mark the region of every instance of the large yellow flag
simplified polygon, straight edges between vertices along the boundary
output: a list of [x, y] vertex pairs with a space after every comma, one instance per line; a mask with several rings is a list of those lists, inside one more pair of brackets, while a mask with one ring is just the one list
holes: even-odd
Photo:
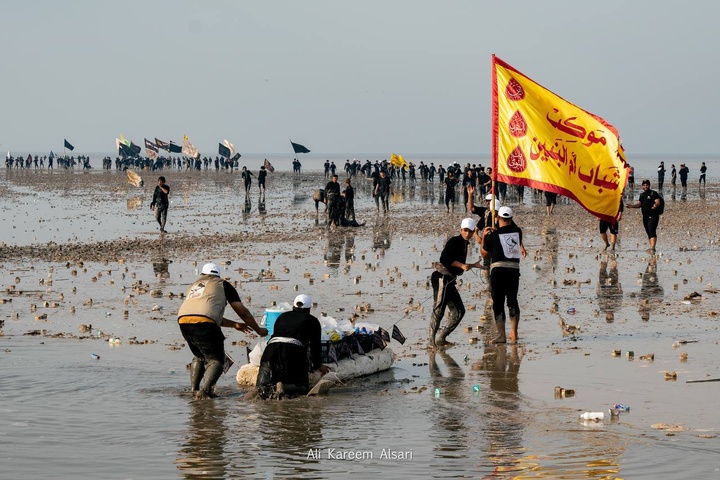
[[405, 168], [406, 170], [409, 169], [409, 166], [402, 156], [392, 153], [391, 156], [390, 163], [395, 166], [399, 168]]
[[603, 119], [584, 110], [546, 89], [493, 55], [492, 60], [493, 178], [504, 183], [523, 185], [560, 194], [573, 199], [594, 215], [607, 221], [614, 221], [618, 213], [623, 191], [628, 178], [628, 168], [617, 130]]

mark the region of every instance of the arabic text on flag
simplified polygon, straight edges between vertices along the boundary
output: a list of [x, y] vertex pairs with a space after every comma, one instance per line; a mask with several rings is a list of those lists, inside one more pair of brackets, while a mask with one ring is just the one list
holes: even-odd
[[603, 119], [584, 110], [541, 86], [493, 55], [493, 169], [497, 181], [526, 186], [560, 194], [573, 199], [594, 215], [607, 221], [615, 221], [628, 176], [628, 169], [617, 130]]

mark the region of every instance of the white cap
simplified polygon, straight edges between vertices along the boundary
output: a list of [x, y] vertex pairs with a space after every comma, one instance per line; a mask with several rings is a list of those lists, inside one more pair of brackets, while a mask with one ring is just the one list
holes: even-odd
[[215, 275], [219, 276], [221, 270], [219, 266], [213, 263], [207, 263], [202, 267], [201, 274], [206, 275]]
[[[493, 199], [493, 197], [492, 193], [488, 193], [485, 197], [485, 201], [489, 201], [490, 203]], [[495, 199], [495, 207], [497, 210], [500, 206], [500, 202], [498, 198], [496, 196]]]
[[511, 208], [507, 206], [502, 206], [498, 211], [498, 213], [499, 217], [504, 218], [512, 218], [513, 216], [513, 212]]
[[461, 224], [461, 228], [464, 229], [474, 230], [476, 226], [476, 223], [474, 219], [470, 218], [466, 218], [462, 220]]
[[301, 294], [296, 297], [294, 301], [293, 306], [297, 308], [304, 308], [308, 309], [311, 308], [312, 304], [312, 300], [310, 296], [306, 294]]

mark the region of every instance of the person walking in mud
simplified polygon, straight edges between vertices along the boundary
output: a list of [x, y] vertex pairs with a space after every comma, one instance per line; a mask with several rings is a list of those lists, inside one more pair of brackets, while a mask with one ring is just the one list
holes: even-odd
[[265, 193], [265, 184], [267, 175], [267, 171], [264, 165], [262, 167], [261, 165], [258, 175], [258, 185], [260, 193], [263, 194]]
[[354, 189], [351, 184], [351, 179], [349, 177], [345, 179], [345, 189], [343, 193], [344, 198], [345, 202], [345, 219], [349, 222], [356, 222], [354, 207]]
[[700, 172], [699, 183], [703, 185], [704, 187], [706, 184], [706, 176], [707, 168], [705, 162], [702, 162], [702, 164], [700, 168]]
[[599, 220], [599, 228], [600, 234], [605, 246], [604, 250], [610, 249], [614, 252], [619, 231], [619, 221], [621, 220], [624, 209], [624, 204], [621, 197], [619, 208], [619, 210], [614, 222], [607, 222], [603, 220]]
[[164, 176], [160, 176], [157, 184], [154, 190], [153, 197], [150, 207], [155, 213], [155, 217], [160, 227], [160, 233], [166, 233], [165, 227], [167, 218], [167, 214], [169, 206], [169, 195], [170, 187], [166, 184], [166, 180]]
[[[391, 193], [391, 181], [388, 177], [384, 169], [380, 169], [379, 175], [377, 183], [375, 187], [374, 194], [379, 199], [379, 203], [382, 205], [383, 213], [387, 213], [389, 206], [389, 197]], [[379, 214], [379, 205], [377, 210]]]
[[[434, 264], [436, 270], [432, 273], [430, 278], [433, 290], [434, 303], [429, 326], [428, 348], [432, 350], [449, 345], [447, 338], [457, 327], [464, 316], [465, 310], [462, 299], [457, 288], [456, 279], [469, 269], [482, 267], [477, 263], [467, 263], [467, 255], [469, 240], [473, 237], [476, 226], [475, 220], [471, 218], [464, 218], [461, 223], [459, 235], [450, 238], [445, 245], [440, 256], [440, 261]], [[437, 340], [441, 322], [445, 314], [446, 309], [449, 309], [448, 322]]]
[[[191, 392], [198, 398], [211, 398], [216, 397], [214, 390], [215, 385], [222, 374], [225, 360], [224, 337], [220, 327], [232, 328], [248, 333], [254, 331], [262, 337], [268, 334], [266, 329], [260, 327], [250, 312], [243, 304], [236, 289], [228, 282], [220, 277], [220, 267], [215, 264], [209, 263], [203, 266], [200, 277], [193, 283], [187, 291], [185, 299], [178, 312], [178, 323], [182, 334], [194, 356], [190, 366], [191, 382]], [[227, 303], [245, 323], [237, 322], [223, 317]], [[201, 384], [204, 377], [204, 382], [201, 388]]]
[[253, 173], [244, 166], [243, 165], [241, 172], [241, 178], [242, 178], [244, 182], [244, 186], [246, 194], [249, 193], [251, 186]]
[[450, 212], [450, 205], [452, 202], [452, 208], [454, 211], [455, 201], [456, 203], [455, 191], [458, 181], [455, 177], [453, 171], [448, 170], [447, 175], [444, 182], [446, 187], [445, 192], [445, 203], [447, 212]]
[[[642, 180], [642, 191], [637, 202], [631, 204], [627, 204], [626, 207], [631, 208], [641, 208], [643, 219], [643, 224], [647, 235], [649, 239], [650, 249], [650, 253], [655, 253], [657, 238], [657, 227], [659, 222], [661, 205], [662, 200], [656, 191], [651, 190], [649, 179]], [[683, 164], [680, 171], [682, 176], [682, 170]]]
[[484, 229], [480, 239], [482, 257], [490, 257], [490, 292], [493, 302], [493, 309], [497, 331], [497, 335], [491, 342], [495, 344], [503, 344], [507, 342], [505, 327], [506, 323], [505, 304], [507, 302], [510, 325], [510, 333], [509, 338], [511, 345], [518, 341], [518, 327], [520, 315], [519, 303], [517, 297], [519, 288], [520, 268], [520, 257], [525, 258], [527, 253], [523, 244], [522, 231], [513, 221], [513, 212], [510, 207], [504, 206], [498, 210], [498, 220], [499, 228], [495, 232], [490, 226]]
[[340, 226], [340, 212], [338, 208], [341, 193], [337, 175], [332, 175], [330, 181], [326, 184], [325, 191], [327, 205], [328, 225]]

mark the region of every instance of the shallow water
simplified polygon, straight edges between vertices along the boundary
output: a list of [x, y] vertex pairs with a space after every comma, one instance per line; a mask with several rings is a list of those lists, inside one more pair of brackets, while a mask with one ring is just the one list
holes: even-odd
[[[316, 226], [311, 195], [325, 180], [312, 177], [305, 181], [269, 184], [265, 215], [259, 212], [256, 200], [244, 218], [235, 181], [203, 172], [200, 180], [167, 174], [170, 185], [176, 185], [169, 237], [206, 231], [261, 230], [279, 238], [233, 245], [203, 245], [193, 254], [154, 251], [120, 262], [108, 251], [108, 262], [5, 259], [0, 298], [13, 301], [1, 304], [0, 373], [0, 456], [6, 478], [172, 478], [322, 478], [349, 473], [392, 477], [714, 478], [720, 475], [717, 436], [720, 420], [714, 405], [720, 383], [686, 384], [687, 379], [720, 378], [716, 361], [720, 294], [704, 292], [716, 279], [718, 227], [694, 231], [689, 245], [682, 216], [664, 215], [657, 259], [647, 255], [636, 211], [626, 214], [615, 259], [599, 253], [595, 222], [573, 205], [558, 205], [557, 216], [549, 218], [532, 213], [543, 208], [530, 197], [517, 209], [530, 255], [521, 265], [521, 346], [491, 347], [468, 343], [468, 337], [488, 338], [493, 331], [485, 316], [484, 278], [473, 270], [464, 276], [461, 291], [468, 311], [447, 353], [428, 354], [424, 347], [431, 293], [426, 284], [430, 265], [464, 213], [460, 210], [447, 218], [438, 193], [419, 187], [392, 204], [390, 219], [376, 218], [367, 196], [360, 196], [358, 212], [369, 223], [364, 228], [327, 230], [321, 215]], [[195, 402], [187, 392], [189, 354], [175, 321], [180, 294], [195, 277], [198, 264], [212, 260], [226, 265], [226, 275], [239, 283], [240, 296], [258, 318], [271, 301], [288, 301], [299, 292], [312, 293], [320, 311], [337, 318], [351, 315], [357, 305], [369, 303], [374, 310], [364, 316], [388, 329], [396, 322], [408, 339], [404, 346], [391, 342], [397, 362], [390, 371], [345, 383], [325, 397], [279, 402], [245, 402], [232, 371], [219, 381], [219, 399]], [[12, 211], [24, 191], [37, 191], [62, 214], [36, 208], [37, 216], [2, 218], [17, 225], [17, 243], [32, 243], [31, 235], [44, 235], [31, 220], [43, 220], [61, 233], [44, 237], [62, 244], [66, 237], [88, 242], [125, 236], [158, 237], [147, 205], [152, 190], [145, 186], [142, 209], [129, 210], [126, 202], [133, 190], [112, 196], [113, 188], [125, 188], [120, 173], [79, 174], [5, 177], [2, 185], [15, 193], [2, 195], [2, 212]], [[617, 401], [631, 406], [631, 413], [601, 423], [583, 424], [578, 418], [582, 411], [606, 410]], [[225, 347], [240, 365], [245, 359], [245, 335], [229, 330]], [[709, 196], [686, 198], [688, 209], [708, 203], [717, 211], [714, 189]], [[659, 422], [683, 425], [688, 430], [672, 433], [650, 427]], [[91, 229], [81, 215], [89, 203], [100, 226]], [[576, 389], [573, 398], [554, 398], [554, 386]], [[576, 335], [563, 335], [558, 321], [581, 327]], [[617, 280], [601, 273], [603, 259], [609, 271], [617, 260]], [[384, 449], [409, 456], [403, 459], [381, 458]], [[677, 381], [665, 381], [663, 371], [678, 371]], [[684, 297], [697, 290], [703, 298], [685, 303]], [[79, 324], [93, 324], [90, 333], [79, 333]], [[107, 344], [109, 335], [123, 340], [117, 347]], [[275, 278], [258, 278], [260, 270], [274, 272]], [[673, 348], [679, 339], [699, 341]], [[91, 187], [98, 182], [107, 188], [98, 193]], [[638, 358], [653, 351], [654, 362]], [[328, 458], [354, 454], [358, 459]], [[427, 231], [431, 219], [440, 225]]]

